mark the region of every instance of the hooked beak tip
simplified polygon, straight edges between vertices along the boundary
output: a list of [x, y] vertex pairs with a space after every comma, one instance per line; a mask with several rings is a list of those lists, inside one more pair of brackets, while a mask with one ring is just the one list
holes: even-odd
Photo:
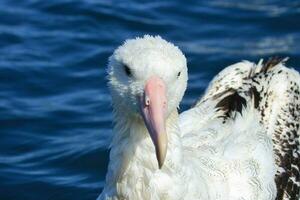
[[163, 166], [164, 164], [164, 159], [160, 160], [161, 159], [157, 159], [158, 161], [158, 166], [160, 170]]
[[163, 165], [163, 163], [158, 162], [159, 164], [159, 169], [161, 169]]
[[[157, 143], [159, 144], [155, 144], [156, 154], [159, 169], [161, 169], [163, 167], [165, 160], [167, 152], [167, 143], [166, 138], [168, 137], [163, 137], [165, 138], [161, 138], [161, 140]], [[162, 133], [165, 134], [166, 136], [166, 133]]]

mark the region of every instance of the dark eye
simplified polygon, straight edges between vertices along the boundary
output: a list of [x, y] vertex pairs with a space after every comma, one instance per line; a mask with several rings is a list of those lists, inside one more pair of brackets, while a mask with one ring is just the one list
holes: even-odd
[[178, 71], [177, 78], [181, 75], [181, 70], [179, 73]]
[[126, 65], [124, 65], [124, 69], [127, 76], [131, 77], [132, 75], [130, 68]]

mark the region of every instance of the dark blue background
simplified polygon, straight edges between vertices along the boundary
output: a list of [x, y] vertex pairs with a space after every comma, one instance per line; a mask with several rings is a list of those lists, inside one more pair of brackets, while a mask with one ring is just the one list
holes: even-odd
[[257, 62], [261, 58], [265, 58], [271, 55], [289, 56], [290, 60], [288, 64], [299, 70], [300, 56], [300, 1], [226, 1], [222, 0], [206, 1], [130, 1], [88, 0], [84, 1], [58, 0], [45, 1], [41, 0], [18, 1], [8, 0], [1, 0], [0, 5], [0, 200], [94, 200], [102, 190], [108, 161], [108, 147], [111, 136], [111, 122], [112, 118], [109, 93], [106, 87], [105, 72], [108, 57], [114, 49], [126, 39], [147, 34], [159, 35], [179, 46], [187, 56], [189, 69], [189, 85], [181, 108], [186, 109], [198, 98], [214, 75], [227, 65], [246, 59]]

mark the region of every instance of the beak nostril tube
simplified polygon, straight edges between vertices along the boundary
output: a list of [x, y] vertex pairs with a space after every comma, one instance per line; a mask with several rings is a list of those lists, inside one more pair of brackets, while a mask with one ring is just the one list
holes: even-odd
[[145, 95], [145, 105], [148, 106], [150, 105], [150, 100], [149, 96]]

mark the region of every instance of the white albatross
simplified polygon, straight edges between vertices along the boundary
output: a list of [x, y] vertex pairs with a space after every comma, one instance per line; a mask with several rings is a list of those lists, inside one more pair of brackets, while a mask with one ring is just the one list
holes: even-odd
[[158, 36], [154, 37], [146, 35], [142, 38], [128, 40], [113, 53], [109, 60], [108, 71], [109, 86], [112, 97], [114, 112], [114, 131], [110, 153], [110, 160], [104, 188], [97, 200], [246, 200], [299, 199], [299, 170], [300, 166], [299, 149], [300, 97], [299, 93], [300, 79], [297, 71], [284, 67], [284, 60], [272, 59], [265, 63], [261, 62], [257, 64], [245, 61], [229, 66], [222, 71], [213, 79], [205, 93], [195, 106], [179, 115], [177, 109], [186, 89], [188, 76], [187, 71], [186, 58], [178, 48]]

